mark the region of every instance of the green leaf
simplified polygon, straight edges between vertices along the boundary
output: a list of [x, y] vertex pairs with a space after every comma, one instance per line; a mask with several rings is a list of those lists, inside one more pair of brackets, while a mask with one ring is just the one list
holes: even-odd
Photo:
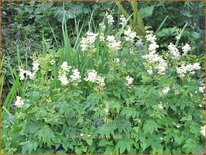
[[125, 152], [127, 149], [128, 153], [131, 149], [133, 142], [131, 139], [124, 139], [126, 140], [122, 140], [117, 143], [115, 147], [116, 150], [119, 150], [120, 155], [121, 154]]
[[65, 137], [62, 141], [62, 145], [65, 151], [69, 151], [68, 150], [69, 147], [72, 151], [73, 150], [73, 146], [70, 141], [68, 141]]
[[143, 128], [145, 134], [149, 132], [151, 135], [155, 130], [156, 132], [158, 128], [158, 124], [153, 120], [148, 120], [146, 121], [145, 122]]
[[177, 28], [178, 27], [173, 27], [171, 28], [165, 28], [160, 31], [156, 33], [156, 36], [161, 37], [168, 35], [171, 35], [174, 34], [172, 35], [176, 34]]
[[114, 154], [114, 146], [107, 146], [105, 151], [104, 154]]
[[20, 143], [20, 145], [24, 145], [22, 147], [22, 153], [24, 154], [28, 154], [26, 153], [31, 154], [33, 150], [34, 151], [37, 149], [38, 145], [38, 143], [34, 141], [28, 141]]
[[39, 139], [45, 143], [46, 143], [50, 148], [53, 143], [53, 141], [55, 138], [54, 134], [50, 127], [46, 125], [45, 125], [39, 130], [38, 137]]
[[80, 147], [76, 146], [75, 149], [75, 153], [78, 154], [82, 154], [83, 153]]
[[143, 151], [147, 148], [147, 144], [145, 142], [141, 142], [140, 145]]
[[92, 139], [86, 139], [87, 144], [90, 146], [92, 145], [93, 141]]
[[125, 118], [131, 118], [129, 117], [135, 118], [137, 114], [135, 109], [130, 107], [125, 107], [121, 109], [123, 110], [119, 113], [122, 115], [127, 117]]
[[187, 141], [186, 139], [185, 145], [184, 143], [183, 148], [186, 154], [187, 153], [188, 154], [189, 153], [196, 154], [197, 152], [197, 148], [201, 148], [200, 147], [194, 139], [188, 139]]
[[180, 145], [182, 144], [184, 137], [183, 136], [175, 135], [174, 139], [177, 144]]
[[155, 5], [153, 5], [148, 7], [142, 8], [139, 10], [139, 13], [142, 19], [143, 18], [148, 17], [152, 15], [153, 13], [153, 12]]

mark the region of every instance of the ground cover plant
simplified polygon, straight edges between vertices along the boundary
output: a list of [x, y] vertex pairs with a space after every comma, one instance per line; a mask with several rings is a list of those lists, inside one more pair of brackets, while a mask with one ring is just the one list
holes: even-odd
[[[176, 36], [168, 36], [167, 45], [156, 37], [159, 33], [153, 31], [152, 27], [142, 24], [141, 32], [135, 27], [134, 20], [141, 21], [137, 10], [136, 15], [132, 14], [127, 16], [120, 14], [116, 19], [111, 12], [106, 12], [99, 24], [93, 22], [92, 13], [86, 30], [80, 25], [75, 25], [76, 39], [69, 37], [65, 15], [61, 26], [63, 37], [63, 45], [56, 49], [51, 47], [43, 36], [42, 41], [42, 52], [33, 53], [31, 57], [26, 56], [25, 61], [21, 59], [19, 49], [16, 54], [17, 67], [8, 66], [12, 77], [13, 85], [4, 102], [2, 115], [3, 131], [3, 153], [8, 154], [15, 153], [54, 153], [58, 154], [67, 153], [93, 153], [116, 154], [128, 153], [175, 154], [179, 153], [186, 154], [190, 153], [194, 154], [203, 153], [205, 144], [204, 107], [204, 58], [202, 54], [196, 55], [192, 46], [182, 38], [186, 27], [180, 27], [180, 34]], [[137, 5], [133, 3], [133, 8]]]

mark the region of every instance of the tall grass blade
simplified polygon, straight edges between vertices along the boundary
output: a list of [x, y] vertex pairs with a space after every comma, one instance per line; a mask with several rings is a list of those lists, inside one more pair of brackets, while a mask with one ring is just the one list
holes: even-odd
[[162, 22], [156, 31], [156, 33], [159, 32], [160, 28], [161, 29], [168, 18], [170, 16], [167, 15]]

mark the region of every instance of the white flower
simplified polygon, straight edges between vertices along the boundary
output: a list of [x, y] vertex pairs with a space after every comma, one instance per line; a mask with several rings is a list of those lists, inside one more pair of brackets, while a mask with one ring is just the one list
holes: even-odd
[[31, 73], [33, 72], [31, 72], [30, 71], [28, 75], [31, 80], [33, 80], [35, 76], [36, 72]]
[[194, 69], [192, 70], [197, 70], [201, 69], [200, 64], [198, 63], [194, 63], [192, 67]]
[[18, 107], [22, 107], [24, 103], [24, 102], [20, 96], [18, 96], [16, 97], [15, 106]]
[[206, 126], [205, 124], [202, 128], [201, 126], [201, 130], [200, 132], [204, 137], [205, 135], [205, 126]]
[[108, 24], [111, 25], [114, 23], [114, 19], [112, 15], [110, 14], [108, 15], [106, 15], [107, 21], [108, 19]]
[[129, 86], [133, 83], [134, 79], [132, 77], [128, 76], [127, 75], [126, 80], [127, 81], [126, 85]]
[[158, 107], [161, 109], [163, 109], [164, 108], [162, 103], [161, 103], [157, 105], [159, 106]]
[[180, 55], [179, 51], [173, 43], [170, 43], [168, 46], [168, 48], [173, 57], [174, 58], [178, 58]]
[[19, 74], [20, 80], [24, 80], [25, 78], [25, 70], [24, 70], [21, 68], [19, 68]]
[[179, 40], [180, 38], [180, 36], [178, 34], [175, 38], [177, 39], [175, 40]]
[[170, 89], [171, 88], [167, 87], [163, 89], [162, 92], [165, 96], [170, 90]]
[[89, 81], [95, 83], [97, 79], [97, 72], [95, 70], [91, 70], [88, 74], [86, 78], [84, 78], [85, 81]]
[[82, 133], [80, 133], [80, 136], [83, 137], [85, 135]]
[[92, 46], [95, 41], [98, 34], [96, 34], [92, 32], [87, 32], [86, 35], [88, 35], [84, 38], [82, 38], [82, 40], [80, 42], [80, 46], [82, 50], [82, 51], [86, 51], [87, 50], [91, 47], [92, 47]]
[[112, 35], [108, 35], [107, 37], [107, 41], [110, 42], [115, 42], [116, 41], [114, 36]]
[[181, 77], [182, 78], [183, 76], [184, 78], [187, 73], [194, 74], [196, 70], [202, 69], [201, 68], [199, 63], [193, 63], [195, 64], [190, 64], [186, 65], [182, 64], [181, 66], [176, 68], [176, 70], [180, 78]]
[[153, 74], [153, 70], [149, 69], [148, 71], [147, 69], [147, 73], [151, 75]]
[[179, 124], [177, 124], [176, 127], [179, 128], [182, 126]]
[[126, 19], [122, 13], [120, 16], [120, 22], [121, 20], [120, 25], [124, 25], [126, 23]]
[[113, 36], [109, 36], [111, 35], [107, 36], [107, 39], [106, 39], [108, 42], [107, 47], [108, 45], [108, 48], [115, 51], [121, 48], [120, 47], [121, 42], [120, 41], [116, 41], [115, 37]]
[[199, 89], [200, 92], [203, 93], [204, 93], [205, 86], [204, 88], [204, 86], [200, 86]]
[[76, 83], [80, 82], [80, 71], [79, 73], [78, 69], [73, 69], [72, 71], [72, 75], [70, 75], [70, 79], [71, 81]]
[[[147, 70], [148, 74], [153, 74], [152, 67], [152, 65], [154, 69], [156, 69], [158, 74], [163, 75], [164, 75], [167, 67], [167, 62], [159, 55], [154, 52], [150, 52], [150, 53], [143, 56], [142, 55], [143, 59], [145, 59], [147, 63], [143, 64], [147, 67], [148, 72]], [[149, 69], [148, 67], [149, 65]]]
[[33, 61], [32, 66], [33, 64], [32, 70], [35, 72], [39, 70], [39, 64], [37, 60], [35, 61]]
[[128, 41], [133, 42], [135, 37], [136, 37], [136, 32], [130, 30], [132, 29], [129, 27], [128, 30], [125, 30], [124, 33], [126, 41]]
[[153, 43], [149, 44], [149, 46], [148, 50], [152, 52], [152, 51], [156, 51], [157, 48], [159, 48], [159, 44], [158, 46], [156, 42]]
[[90, 44], [94, 43], [98, 34], [91, 32], [87, 32], [87, 40], [89, 44]]
[[101, 31], [104, 31], [106, 27], [104, 23], [101, 23], [99, 24]]
[[156, 36], [151, 33], [150, 33], [145, 36], [145, 37], [148, 42], [152, 43], [156, 42]]
[[54, 65], [55, 64], [55, 60], [53, 58], [50, 62], [51, 65]]
[[114, 58], [114, 61], [113, 62], [118, 64], [120, 61], [120, 59], [118, 58]]
[[21, 69], [23, 68], [19, 68], [19, 74], [20, 80], [24, 80], [26, 78], [24, 77], [29, 77], [30, 79], [34, 79], [34, 77], [36, 73], [37, 70], [32, 73], [33, 72], [26, 70]]
[[67, 65], [69, 64], [65, 61], [64, 61], [61, 66], [61, 69], [64, 71], [70, 71], [68, 70], [72, 67]]
[[183, 54], [184, 55], [186, 55], [188, 52], [189, 51], [191, 50], [191, 46], [190, 45], [186, 43], [182, 48]]
[[69, 82], [67, 77], [65, 73], [63, 73], [59, 75], [58, 78], [61, 82], [62, 85], [67, 85], [68, 83]]
[[104, 82], [105, 78], [106, 77], [97, 76], [96, 83], [99, 84], [100, 87], [104, 87], [105, 85], [105, 80]]

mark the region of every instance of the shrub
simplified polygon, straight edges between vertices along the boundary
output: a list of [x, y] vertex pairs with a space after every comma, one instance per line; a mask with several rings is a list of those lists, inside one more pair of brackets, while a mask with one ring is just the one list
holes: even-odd
[[79, 30], [77, 36], [83, 36], [77, 39], [72, 47], [67, 32], [67, 28], [64, 23], [62, 27], [64, 39], [64, 46], [57, 51], [51, 50], [44, 44], [42, 53], [32, 57], [33, 61], [32, 66], [19, 62], [18, 75], [13, 68], [13, 74], [16, 85], [14, 94], [16, 97], [15, 101], [12, 105], [12, 99], [6, 100], [3, 107], [3, 153], [103, 153], [107, 154], [128, 153], [147, 153], [158, 154], [197, 153], [203, 153], [204, 145], [204, 131], [203, 127], [204, 117], [203, 97], [204, 89], [203, 83], [204, 73], [202, 67], [204, 62], [203, 57], [192, 54], [192, 49], [188, 43], [179, 46], [178, 42], [169, 44], [167, 50], [158, 50], [159, 46], [152, 30], [147, 28], [145, 38], [138, 36], [127, 24], [128, 19], [126, 19], [122, 16], [121, 20], [122, 28], [118, 30], [112, 28], [114, 21], [113, 16], [107, 14], [103, 21], [94, 32], [90, 31], [82, 34]]

